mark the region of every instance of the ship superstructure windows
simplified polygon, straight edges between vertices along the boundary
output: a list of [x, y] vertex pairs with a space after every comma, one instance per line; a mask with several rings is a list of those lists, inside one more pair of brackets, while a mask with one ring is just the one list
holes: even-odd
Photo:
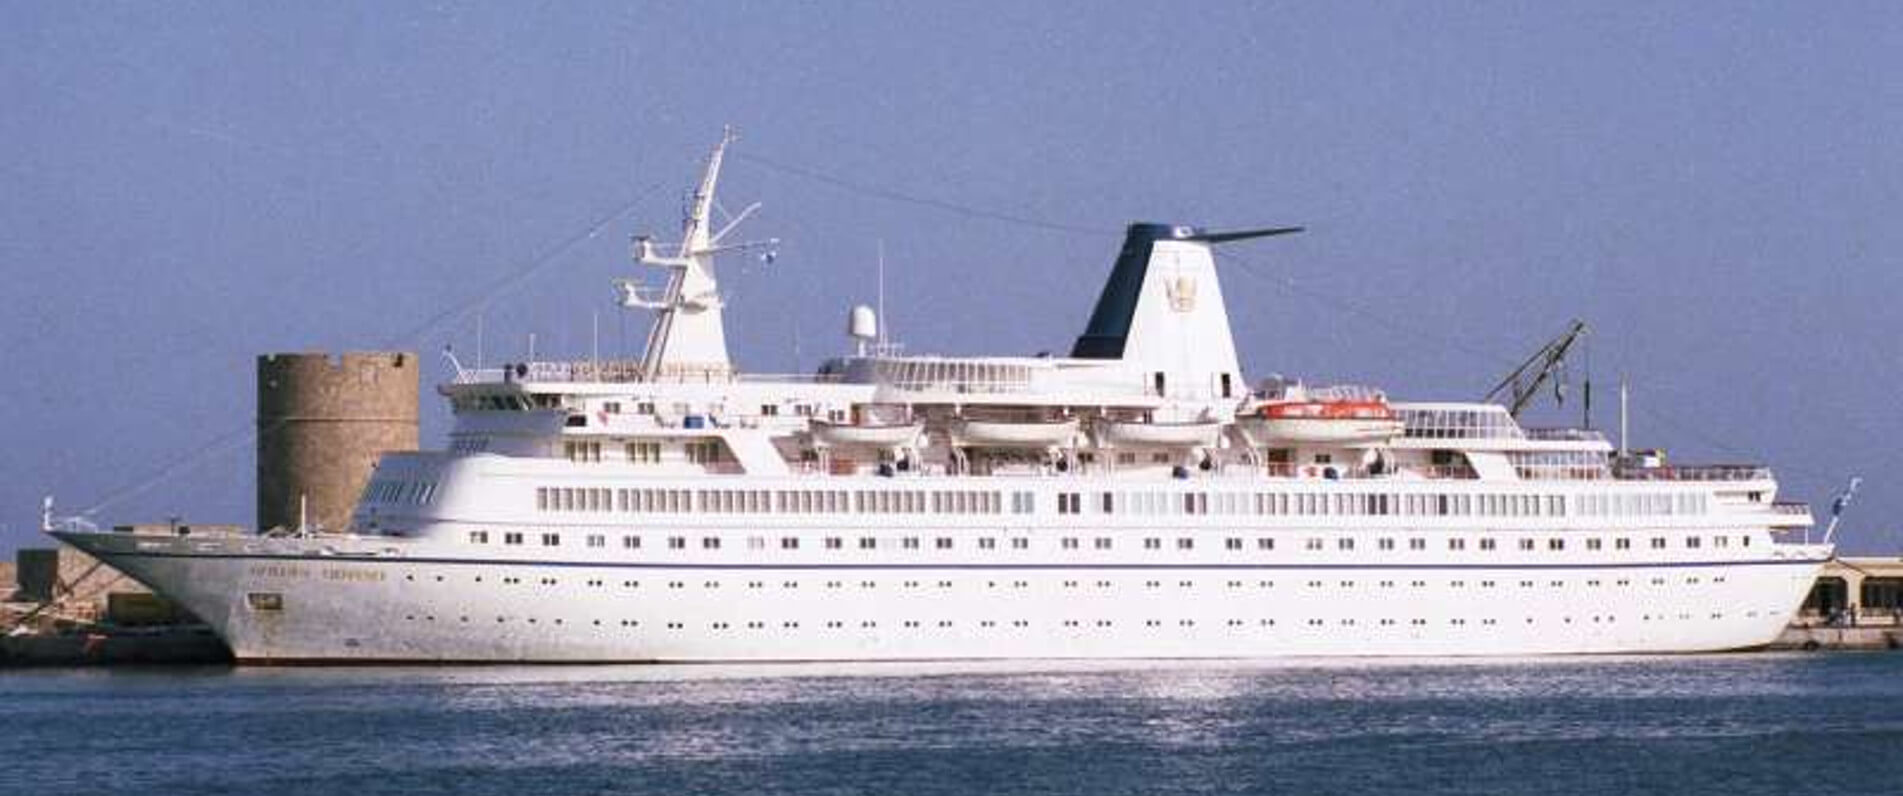
[[389, 504], [412, 505], [424, 505], [433, 502], [437, 489], [436, 482], [426, 481], [391, 479], [374, 479], [364, 487], [363, 501]]
[[1484, 406], [1482, 407], [1434, 409], [1400, 408], [1396, 410], [1404, 424], [1406, 437], [1436, 439], [1520, 439], [1525, 437], [1524, 432], [1504, 407]]
[[1059, 493], [1057, 496], [1058, 514], [1078, 514], [1082, 512], [1081, 505], [1081, 495], [1077, 493]]
[[635, 464], [646, 465], [659, 464], [662, 460], [662, 447], [659, 442], [647, 441], [632, 441], [624, 444], [624, 454], [627, 461]]
[[683, 445], [688, 460], [691, 464], [704, 465], [714, 465], [728, 463], [724, 445], [720, 440], [689, 441]]

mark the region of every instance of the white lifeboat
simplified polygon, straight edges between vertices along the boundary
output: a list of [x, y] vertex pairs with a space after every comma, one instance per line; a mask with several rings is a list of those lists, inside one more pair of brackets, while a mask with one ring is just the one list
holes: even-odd
[[1113, 421], [1102, 425], [1105, 440], [1114, 445], [1181, 448], [1200, 447], [1206, 448], [1215, 447], [1221, 432], [1222, 423], [1214, 421], [1154, 422]]
[[1305, 443], [1354, 446], [1384, 443], [1403, 433], [1405, 425], [1380, 392], [1361, 388], [1326, 388], [1308, 392], [1297, 387], [1284, 396], [1263, 401], [1237, 418], [1237, 426], [1254, 446], [1269, 446], [1285, 443]]
[[888, 448], [910, 447], [919, 437], [923, 430], [923, 424], [918, 422], [899, 424], [838, 424], [816, 420], [810, 425], [815, 440], [830, 445], [846, 445]]
[[1053, 420], [983, 420], [966, 418], [955, 422], [955, 436], [959, 444], [972, 446], [1045, 448], [1066, 446], [1072, 443], [1080, 425], [1076, 418]]

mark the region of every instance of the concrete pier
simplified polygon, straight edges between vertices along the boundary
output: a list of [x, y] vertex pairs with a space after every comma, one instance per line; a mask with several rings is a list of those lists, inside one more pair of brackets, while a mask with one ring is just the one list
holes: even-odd
[[1791, 625], [1773, 647], [1779, 649], [1903, 649], [1903, 557], [1842, 557], [1827, 563]]

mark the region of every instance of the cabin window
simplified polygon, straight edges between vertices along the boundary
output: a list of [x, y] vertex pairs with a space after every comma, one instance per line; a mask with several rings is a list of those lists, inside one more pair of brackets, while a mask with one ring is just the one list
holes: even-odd
[[625, 453], [628, 461], [638, 464], [658, 464], [661, 460], [661, 444], [657, 442], [643, 442], [630, 442], [625, 445]]

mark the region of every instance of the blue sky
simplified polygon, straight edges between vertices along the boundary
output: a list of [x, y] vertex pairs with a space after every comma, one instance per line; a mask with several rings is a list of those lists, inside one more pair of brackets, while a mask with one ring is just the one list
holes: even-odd
[[[69, 509], [106, 503], [99, 520], [250, 521], [253, 356], [268, 351], [405, 347], [424, 352], [434, 380], [443, 343], [470, 355], [480, 313], [488, 358], [519, 357], [531, 331], [543, 353], [586, 353], [597, 313], [607, 350], [638, 344], [645, 321], [612, 310], [608, 280], [627, 273], [627, 235], [674, 230], [682, 193], [724, 123], [742, 131], [723, 191], [731, 204], [766, 202], [752, 232], [785, 238], [777, 264], [728, 269], [730, 342], [743, 368], [800, 372], [842, 349], [845, 308], [869, 299], [877, 240], [887, 249], [890, 329], [913, 351], [1025, 353], [1064, 349], [1083, 323], [1127, 221], [1308, 225], [1308, 234], [1239, 245], [1222, 267], [1246, 370], [1381, 384], [1401, 398], [1471, 399], [1574, 316], [1594, 324], [1590, 361], [1607, 427], [1620, 374], [1632, 381], [1634, 444], [1667, 448], [1675, 461], [1766, 460], [1780, 469], [1788, 496], [1822, 503], [1852, 473], [1867, 477], [1844, 538], [1853, 550], [1903, 549], [1898, 413], [1903, 185], [1903, 15], [1887, 4], [937, 4], [6, 4], [0, 34], [0, 345], [17, 389], [0, 433], [0, 550], [35, 542], [38, 496], [51, 492]], [[445, 413], [428, 402], [424, 438], [439, 441]], [[1534, 420], [1574, 419], [1575, 404]]]

